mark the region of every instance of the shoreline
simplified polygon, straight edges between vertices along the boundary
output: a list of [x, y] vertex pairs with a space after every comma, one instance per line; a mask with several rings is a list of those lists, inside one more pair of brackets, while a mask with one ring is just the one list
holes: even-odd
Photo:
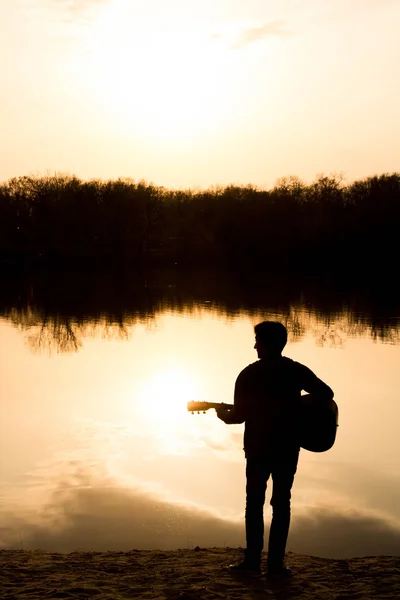
[[[248, 577], [233, 575], [227, 569], [228, 565], [241, 559], [243, 550], [228, 548], [197, 549], [169, 550], [133, 550], [126, 552], [73, 552], [66, 554], [36, 550], [0, 550], [0, 600], [59, 598], [78, 599], [96, 598], [103, 600], [141, 599], [148, 600], [257, 600], [271, 599], [282, 600], [398, 600], [400, 596], [400, 556], [375, 556], [345, 559], [322, 558], [288, 552], [286, 561], [294, 573], [290, 580], [273, 583], [263, 577]], [[265, 568], [266, 553], [262, 561]]]

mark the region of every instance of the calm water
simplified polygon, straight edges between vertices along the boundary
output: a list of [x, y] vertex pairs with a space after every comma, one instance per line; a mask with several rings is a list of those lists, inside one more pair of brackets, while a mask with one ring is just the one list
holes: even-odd
[[[29, 287], [4, 305], [0, 322], [1, 435], [0, 440], [0, 546], [34, 548], [59, 551], [243, 545], [244, 481], [243, 426], [227, 426], [217, 419], [214, 411], [199, 415], [187, 414], [186, 402], [192, 399], [231, 402], [235, 379], [240, 370], [255, 359], [252, 325], [265, 318], [280, 319], [288, 325], [291, 337], [284, 354], [306, 364], [334, 389], [340, 412], [340, 425], [334, 449], [320, 455], [302, 451], [292, 495], [292, 525], [287, 549], [297, 552], [337, 557], [400, 553], [400, 459], [398, 366], [400, 361], [397, 320], [386, 315], [383, 326], [376, 311], [373, 316], [344, 307], [322, 313], [305, 300], [267, 302], [263, 296], [253, 303], [237, 300], [234, 308], [199, 293], [189, 301], [173, 284], [146, 308], [135, 311], [99, 308], [94, 318], [88, 303], [80, 312], [65, 305], [62, 294], [46, 304], [41, 294]], [[270, 485], [265, 510], [267, 527], [270, 519]], [[64, 308], [58, 312], [53, 308], [57, 303]], [[103, 293], [110, 296], [109, 286]]]

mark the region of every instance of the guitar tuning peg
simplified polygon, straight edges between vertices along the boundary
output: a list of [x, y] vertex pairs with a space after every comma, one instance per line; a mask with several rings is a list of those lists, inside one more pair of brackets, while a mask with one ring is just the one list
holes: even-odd
[[200, 414], [200, 411], [197, 411], [197, 414]]
[[203, 411], [203, 414], [206, 414], [206, 411]]

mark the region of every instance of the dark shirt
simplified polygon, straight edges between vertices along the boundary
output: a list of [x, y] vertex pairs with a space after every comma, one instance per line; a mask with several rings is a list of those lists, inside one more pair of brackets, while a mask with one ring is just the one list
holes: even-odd
[[244, 448], [246, 457], [255, 456], [266, 456], [286, 454], [298, 451], [300, 447], [298, 426], [300, 417], [301, 399], [301, 391], [303, 390], [313, 395], [316, 399], [327, 400], [333, 398], [333, 391], [307, 367], [286, 357], [279, 357], [275, 359], [265, 359], [256, 361], [245, 368], [239, 375], [236, 381], [234, 395], [234, 407], [224, 418], [225, 423], [234, 424], [245, 423], [244, 438]]

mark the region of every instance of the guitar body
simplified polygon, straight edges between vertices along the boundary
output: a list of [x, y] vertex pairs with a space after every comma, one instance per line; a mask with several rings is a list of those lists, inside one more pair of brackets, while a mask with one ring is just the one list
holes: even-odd
[[[338, 424], [338, 407], [336, 403], [333, 399], [326, 401], [315, 400], [310, 394], [301, 396], [300, 426], [300, 446], [304, 449], [313, 452], [319, 453], [327, 451], [333, 446], [335, 442]], [[222, 405], [219, 403], [197, 402], [189, 402], [187, 406], [188, 411], [193, 412], [204, 412], [212, 408], [217, 408]], [[233, 408], [232, 404], [222, 404], [227, 408]]]
[[300, 443], [302, 448], [312, 452], [318, 453], [327, 451], [333, 446], [335, 442], [338, 424], [338, 406], [334, 400], [322, 401], [314, 400], [311, 395], [302, 396], [302, 403], [300, 421]]

